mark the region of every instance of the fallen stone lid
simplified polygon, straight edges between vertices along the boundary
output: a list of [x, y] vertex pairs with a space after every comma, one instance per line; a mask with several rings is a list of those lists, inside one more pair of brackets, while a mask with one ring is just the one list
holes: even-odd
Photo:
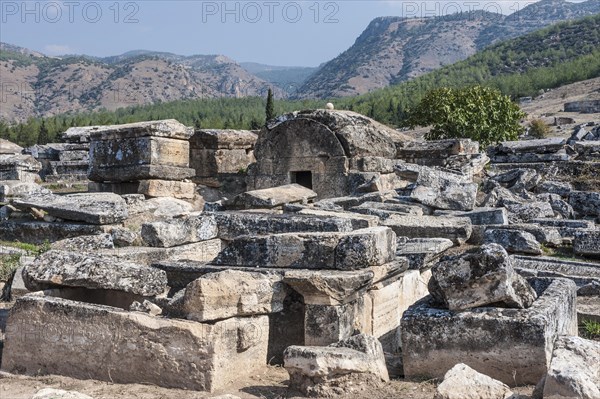
[[90, 133], [91, 140], [114, 140], [126, 138], [133, 138], [150, 136], [185, 140], [189, 140], [193, 133], [193, 128], [189, 128], [176, 120], [172, 119], [167, 120], [149, 121], [118, 125], [96, 126]]
[[246, 149], [254, 146], [258, 138], [257, 134], [251, 131], [245, 130], [217, 129], [203, 129], [201, 130], [196, 130], [190, 139], [190, 145], [194, 148], [217, 149]]
[[35, 172], [38, 172], [42, 167], [41, 163], [39, 162], [33, 157], [29, 155], [0, 155], [0, 168], [20, 168]]
[[240, 194], [234, 199], [233, 204], [235, 208], [247, 209], [258, 208], [272, 208], [281, 206], [287, 203], [293, 203], [300, 202], [305, 203], [309, 200], [317, 197], [317, 193], [310, 189], [295, 183], [271, 188], [250, 191]]
[[519, 141], [509, 141], [503, 142], [496, 148], [501, 152], [505, 153], [524, 152], [538, 153], [555, 152], [561, 149], [566, 145], [567, 139], [563, 138], [548, 138], [546, 139], [529, 140]]

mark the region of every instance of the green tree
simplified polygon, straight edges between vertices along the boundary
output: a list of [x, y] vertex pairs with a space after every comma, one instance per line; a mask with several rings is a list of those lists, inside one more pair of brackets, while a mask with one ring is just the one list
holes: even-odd
[[518, 105], [512, 102], [509, 96], [503, 95], [499, 90], [481, 86], [473, 86], [460, 89], [441, 88], [428, 91], [419, 104], [410, 112], [405, 124], [412, 127], [419, 126], [432, 126], [431, 131], [426, 135], [426, 139], [469, 138], [477, 141], [484, 147], [501, 141], [516, 140], [523, 129], [519, 122], [525, 115]]
[[268, 91], [266, 109], [266, 121], [265, 126], [271, 119], [275, 118], [274, 103], [273, 93], [271, 88], [269, 88]]
[[38, 134], [37, 139], [37, 144], [47, 144], [49, 141], [49, 132], [44, 120], [43, 119], [40, 125]]

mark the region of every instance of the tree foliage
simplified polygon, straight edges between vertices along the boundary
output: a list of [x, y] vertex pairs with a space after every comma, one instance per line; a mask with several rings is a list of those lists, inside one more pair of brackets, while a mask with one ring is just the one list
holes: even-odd
[[526, 114], [507, 96], [502, 94], [499, 90], [487, 87], [476, 86], [461, 89], [441, 88], [429, 91], [421, 101], [409, 114], [405, 124], [412, 126], [433, 126], [426, 139], [468, 138], [478, 141], [481, 145], [485, 146], [502, 141], [516, 140], [523, 129], [519, 122]]

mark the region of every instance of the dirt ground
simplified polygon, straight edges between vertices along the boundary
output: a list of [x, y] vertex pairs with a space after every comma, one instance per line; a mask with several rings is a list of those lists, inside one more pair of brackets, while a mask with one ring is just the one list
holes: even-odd
[[[232, 394], [244, 399], [249, 398], [273, 399], [294, 398], [299, 399], [304, 398], [296, 392], [287, 392], [288, 373], [281, 367], [269, 367], [259, 372], [249, 380], [232, 381], [230, 390], [222, 392], [207, 393], [157, 387], [148, 385], [132, 384], [115, 384], [93, 380], [80, 380], [59, 376], [51, 376], [31, 377], [17, 376], [5, 373], [0, 373], [0, 399], [29, 399], [38, 391], [44, 388], [53, 388], [84, 393], [96, 399], [204, 399], [226, 394]], [[401, 380], [394, 380], [380, 388], [360, 387], [355, 394], [346, 396], [359, 399], [385, 399], [389, 398], [408, 399], [433, 399], [436, 385], [431, 381], [419, 382], [413, 382]], [[529, 399], [533, 390], [532, 386], [515, 388], [514, 392], [521, 394], [520, 399]]]

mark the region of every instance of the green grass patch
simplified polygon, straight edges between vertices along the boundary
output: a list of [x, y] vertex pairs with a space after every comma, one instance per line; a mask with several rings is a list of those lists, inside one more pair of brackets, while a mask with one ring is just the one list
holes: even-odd
[[600, 340], [600, 322], [595, 321], [591, 320], [583, 320], [581, 332], [582, 332], [582, 336], [585, 338], [596, 340]]
[[21, 255], [19, 254], [14, 254], [12, 255], [0, 255], [0, 282], [6, 282], [11, 277], [15, 270], [19, 267], [20, 263], [20, 259]]
[[16, 241], [0, 241], [0, 246], [4, 246], [19, 249], [26, 251], [29, 254], [27, 255], [36, 256], [50, 250], [50, 243], [47, 241], [39, 245], [27, 243], [24, 243]]

